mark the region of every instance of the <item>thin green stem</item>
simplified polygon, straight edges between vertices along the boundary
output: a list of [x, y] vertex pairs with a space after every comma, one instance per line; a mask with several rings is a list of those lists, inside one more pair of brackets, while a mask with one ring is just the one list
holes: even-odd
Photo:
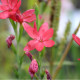
[[41, 52], [39, 52], [39, 64], [40, 62], [39, 69], [39, 74], [41, 74]]
[[[53, 80], [55, 80], [55, 79], [61, 68], [66, 57], [68, 53], [68, 51], [69, 51], [73, 41], [73, 37], [70, 42], [68, 44], [63, 54], [63, 56], [62, 56], [57, 68], [56, 69], [53, 76]], [[80, 25], [79, 23], [79, 25], [75, 31], [74, 34], [76, 34], [79, 29]]]

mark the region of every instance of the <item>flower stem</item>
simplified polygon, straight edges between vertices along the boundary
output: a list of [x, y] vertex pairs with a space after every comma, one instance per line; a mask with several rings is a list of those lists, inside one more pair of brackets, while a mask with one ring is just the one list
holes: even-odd
[[12, 44], [13, 49], [12, 49], [15, 53], [18, 67], [17, 69], [17, 73], [15, 73], [17, 79], [20, 79], [20, 71], [23, 60], [24, 54], [20, 59], [19, 52], [19, 46], [22, 35], [23, 31], [23, 28], [21, 24], [20, 24], [19, 28], [19, 32], [18, 34], [17, 28], [17, 26], [18, 28], [17, 23], [16, 24], [13, 20], [9, 19], [11, 23], [14, 30], [17, 44], [17, 48], [15, 48]]
[[39, 52], [39, 71], [40, 77], [42, 80], [41, 75], [41, 70], [42, 62], [43, 52]]
[[39, 64], [40, 62], [39, 67], [39, 74], [41, 74], [41, 52], [39, 52]]
[[[55, 71], [53, 76], [53, 80], [55, 80], [56, 77], [61, 68], [65, 58], [66, 58], [66, 57], [68, 53], [68, 51], [69, 51], [73, 41], [73, 37], [68, 44], [65, 51], [64, 52], [62, 57], [58, 65], [58, 66]], [[79, 25], [75, 31], [74, 34], [76, 34], [79, 29], [80, 25], [79, 23]]]

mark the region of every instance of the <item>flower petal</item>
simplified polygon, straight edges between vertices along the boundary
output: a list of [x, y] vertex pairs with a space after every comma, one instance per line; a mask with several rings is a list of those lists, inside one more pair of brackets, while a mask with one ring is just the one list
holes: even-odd
[[8, 4], [8, 0], [1, 0], [2, 4], [7, 5]]
[[13, 9], [16, 5], [18, 2], [18, 0], [8, 0], [10, 8], [12, 8]]
[[17, 11], [21, 5], [21, 0], [19, 0], [15, 7], [13, 11]]
[[5, 5], [0, 5], [0, 10], [9, 10], [9, 7]]
[[24, 49], [24, 51], [30, 51], [35, 49], [35, 44], [38, 42], [35, 40], [30, 40], [27, 44], [27, 45]]
[[31, 23], [29, 22], [32, 22], [36, 20], [36, 17], [34, 13], [33, 15], [23, 18], [23, 21]]
[[7, 11], [3, 11], [5, 12], [1, 12], [0, 15], [0, 19], [5, 19], [9, 17], [9, 12]]
[[35, 29], [31, 27], [31, 26], [24, 22], [22, 23], [25, 30], [31, 38], [35, 39], [38, 35], [38, 34], [35, 30]]
[[36, 46], [35, 47], [37, 51], [42, 51], [43, 47], [44, 49], [44, 44], [41, 42], [37, 42]]
[[49, 23], [45, 23], [40, 27], [39, 32], [39, 34], [42, 36], [44, 32], [45, 32], [49, 29], [48, 24]]
[[43, 42], [45, 47], [51, 47], [56, 43], [52, 40], [47, 40], [49, 41], [45, 41]]
[[53, 36], [53, 32], [54, 32], [52, 28], [51, 28], [45, 32], [42, 37], [43, 37], [43, 40], [47, 40], [51, 38]]
[[35, 11], [34, 9], [31, 9], [26, 11], [22, 14], [23, 16], [23, 18], [25, 18], [33, 15]]
[[78, 37], [74, 34], [72, 34], [72, 36], [75, 42], [80, 46], [80, 38]]

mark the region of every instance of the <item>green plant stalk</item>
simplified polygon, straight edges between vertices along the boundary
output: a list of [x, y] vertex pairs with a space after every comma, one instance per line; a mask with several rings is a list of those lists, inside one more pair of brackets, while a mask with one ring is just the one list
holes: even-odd
[[43, 55], [43, 51], [42, 51], [40, 52], [39, 53], [39, 62], [38, 60], [39, 64], [39, 73], [41, 80], [42, 78], [41, 77], [41, 73], [42, 61]]
[[[51, 12], [50, 21], [50, 27], [53, 27], [54, 31], [54, 34], [52, 39], [55, 40], [57, 34], [56, 34], [58, 29], [59, 21], [60, 12], [61, 6], [61, 1], [59, 0], [52, 0]], [[53, 71], [54, 61], [55, 51], [55, 47], [52, 47], [50, 51], [51, 55], [50, 58], [51, 56], [50, 65], [50, 73], [52, 77]]]
[[[41, 74], [41, 52], [39, 52], [39, 74]], [[40, 77], [41, 77], [41, 76], [40, 75]]]
[[[61, 68], [65, 58], [66, 58], [66, 57], [68, 53], [68, 51], [69, 51], [73, 41], [73, 37], [68, 44], [63, 54], [63, 56], [62, 56], [57, 68], [56, 69], [53, 75], [53, 80], [55, 80], [55, 79]], [[79, 29], [80, 25], [79, 23], [79, 25], [75, 31], [74, 34], [76, 34]]]
[[24, 55], [20, 58], [19, 55], [19, 47], [20, 41], [22, 37], [23, 30], [23, 26], [20, 24], [19, 30], [19, 34], [17, 34], [17, 38], [18, 36], [17, 41], [17, 55], [16, 55], [18, 66], [18, 78], [20, 78], [20, 74], [21, 66], [23, 61]]
[[61, 42], [58, 48], [57, 59], [56, 57], [55, 61], [58, 60], [61, 55], [61, 52], [62, 54], [64, 47], [65, 49], [65, 45], [67, 41], [67, 37], [69, 34], [71, 25], [70, 21], [68, 21], [65, 31], [64, 36], [65, 37], [61, 39]]
[[21, 24], [20, 25], [19, 29], [19, 33], [18, 35], [17, 28], [17, 22], [16, 24], [13, 20], [9, 19], [13, 27], [15, 34], [17, 45], [17, 50], [13, 44], [12, 45], [11, 47], [13, 51], [16, 56], [17, 63], [18, 67], [17, 74], [16, 73], [17, 77], [15, 78], [19, 79], [20, 77], [20, 71], [23, 59], [21, 59], [25, 57], [23, 57], [24, 55], [20, 58], [19, 55], [19, 46], [22, 35], [23, 31], [23, 28]]

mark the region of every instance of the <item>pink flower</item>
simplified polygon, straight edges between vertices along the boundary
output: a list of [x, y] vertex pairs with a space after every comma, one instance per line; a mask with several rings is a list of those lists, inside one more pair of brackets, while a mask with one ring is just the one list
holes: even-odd
[[80, 46], [80, 38], [78, 37], [74, 34], [72, 34], [72, 36], [75, 42]]
[[30, 40], [27, 44], [27, 45], [24, 49], [24, 51], [30, 51], [34, 49], [38, 50], [36, 51], [40, 51], [45, 47], [43, 46], [47, 47], [51, 47], [56, 43], [52, 40], [49, 39], [53, 36], [53, 30], [51, 27], [50, 30], [47, 23], [44, 23], [40, 28], [38, 32], [37, 29], [35, 21], [34, 23], [34, 28], [31, 27], [31, 26], [24, 22], [23, 25], [23, 26], [25, 30], [28, 34], [33, 40]]
[[45, 70], [45, 72], [47, 76], [47, 80], [51, 80], [51, 77], [49, 72], [47, 71], [49, 70]]
[[41, 20], [42, 19], [42, 15], [39, 15], [39, 19]]
[[6, 42], [8, 46], [8, 48], [10, 48], [12, 44], [12, 42], [15, 38], [15, 36], [14, 35], [10, 35], [6, 40]]
[[0, 9], [2, 12], [0, 14], [0, 19], [5, 19], [10, 17], [10, 16], [15, 14], [18, 9], [19, 11], [19, 8], [21, 4], [21, 0], [17, 1], [19, 0], [1, 0], [2, 4], [0, 5]]
[[25, 52], [25, 53], [29, 58], [32, 62], [33, 59], [32, 54], [29, 52]]
[[36, 20], [35, 11], [34, 9], [32, 9], [25, 11], [22, 15], [20, 11], [18, 11], [14, 16], [13, 14], [10, 18], [17, 22], [21, 23], [24, 22], [31, 22], [35, 20]]
[[33, 79], [34, 74], [38, 71], [38, 64], [36, 60], [35, 59], [33, 60], [32, 61], [29, 67], [29, 73]]
[[80, 58], [76, 59], [80, 61]]

